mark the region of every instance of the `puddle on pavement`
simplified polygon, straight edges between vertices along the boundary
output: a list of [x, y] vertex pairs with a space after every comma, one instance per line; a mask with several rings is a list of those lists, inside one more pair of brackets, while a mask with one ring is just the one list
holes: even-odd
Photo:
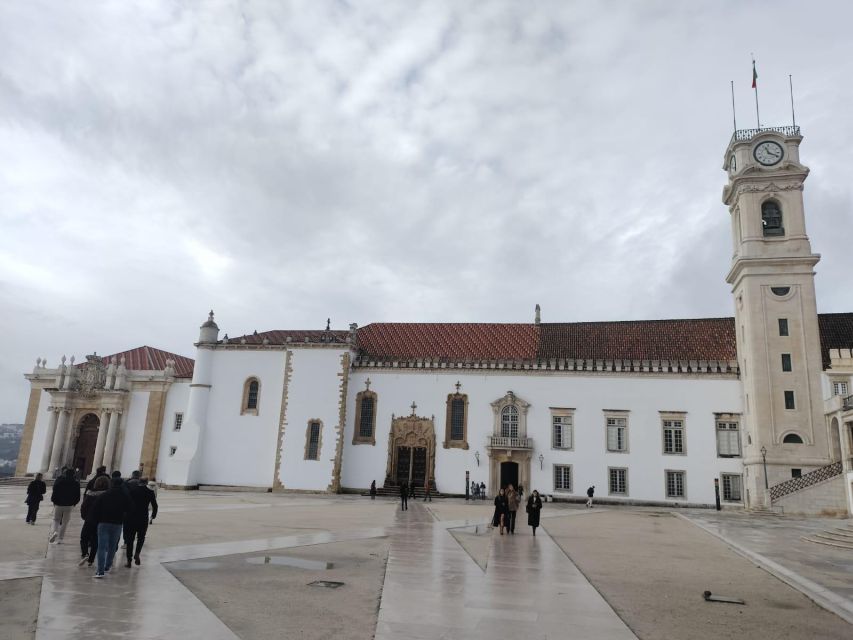
[[257, 565], [268, 565], [287, 566], [316, 571], [321, 570], [328, 570], [334, 567], [333, 563], [303, 559], [295, 557], [283, 556], [259, 556], [246, 559], [246, 563]]
[[180, 571], [211, 570], [219, 567], [221, 563], [209, 561], [178, 561], [167, 564], [171, 568]]

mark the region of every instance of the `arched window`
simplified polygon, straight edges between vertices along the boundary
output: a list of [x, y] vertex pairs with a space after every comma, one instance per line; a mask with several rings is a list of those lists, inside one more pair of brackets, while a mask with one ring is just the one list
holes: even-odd
[[258, 415], [259, 405], [260, 383], [257, 378], [252, 377], [246, 380], [244, 384], [243, 394], [241, 408], [241, 415]]
[[803, 439], [798, 434], [790, 433], [783, 438], [783, 443], [788, 444], [804, 444]]
[[504, 407], [501, 413], [501, 437], [518, 438], [518, 409], [513, 405], [509, 405]]
[[467, 436], [467, 414], [468, 398], [466, 394], [457, 393], [449, 394], [447, 398], [447, 405], [445, 439], [443, 444], [444, 448], [457, 448], [468, 449]]
[[356, 404], [355, 421], [353, 439], [353, 444], [368, 444], [375, 445], [375, 430], [377, 410], [377, 394], [369, 389], [358, 393], [356, 397]]
[[784, 231], [781, 207], [777, 201], [773, 200], [766, 200], [761, 206], [762, 223], [764, 236], [784, 236]]

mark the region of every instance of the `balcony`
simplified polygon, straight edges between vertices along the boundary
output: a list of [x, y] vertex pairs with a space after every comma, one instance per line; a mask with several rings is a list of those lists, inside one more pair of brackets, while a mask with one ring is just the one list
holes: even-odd
[[779, 127], [764, 127], [752, 129], [746, 129], [736, 130], [732, 137], [732, 141], [747, 141], [760, 134], [766, 132], [773, 132], [781, 134], [787, 137], [795, 137], [800, 136], [800, 126], [781, 126]]
[[487, 447], [489, 449], [510, 449], [531, 450], [533, 447], [533, 439], [529, 437], [515, 437], [489, 436]]
[[842, 409], [846, 411], [846, 410], [850, 410], [853, 409], [853, 395], [852, 395], [844, 398], [843, 397], [842, 404]]

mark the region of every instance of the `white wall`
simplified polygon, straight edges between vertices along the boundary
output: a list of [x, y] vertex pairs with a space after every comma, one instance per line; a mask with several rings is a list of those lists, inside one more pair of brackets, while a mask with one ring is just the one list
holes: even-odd
[[[471, 472], [471, 479], [489, 484], [489, 460], [485, 441], [493, 432], [494, 418], [490, 403], [512, 390], [519, 398], [529, 403], [527, 435], [535, 440], [531, 466], [532, 486], [542, 493], [553, 494], [553, 464], [573, 465], [573, 496], [584, 496], [588, 486], [594, 484], [598, 496], [607, 496], [609, 466], [628, 468], [628, 499], [665, 501], [665, 469], [686, 470], [686, 502], [710, 504], [714, 502], [713, 480], [722, 472], [742, 473], [742, 459], [717, 458], [714, 412], [741, 413], [741, 385], [737, 379], [638, 376], [574, 375], [462, 374], [458, 371], [436, 372], [357, 370], [350, 379], [342, 484], [346, 487], [366, 488], [374, 478], [381, 487], [386, 469], [388, 436], [393, 415], [409, 415], [411, 402], [416, 401], [418, 416], [435, 416], [436, 442], [436, 482], [438, 491], [463, 493], [466, 469]], [[447, 395], [454, 392], [457, 379], [462, 383], [461, 392], [469, 395], [468, 450], [443, 448]], [[371, 389], [378, 394], [376, 446], [351, 444], [355, 425], [355, 395], [365, 388], [365, 378], [371, 378]], [[660, 411], [686, 411], [686, 455], [663, 455]], [[606, 453], [604, 410], [608, 409], [629, 410], [629, 453]], [[551, 450], [550, 407], [574, 408], [574, 451]], [[538, 459], [540, 453], [545, 457], [542, 471]], [[480, 452], [479, 468], [473, 454]]]
[[27, 465], [26, 473], [36, 473], [41, 471], [40, 466], [45, 447], [51, 445], [46, 442], [47, 431], [50, 418], [50, 413], [48, 409], [50, 401], [50, 394], [45, 391], [41, 391], [39, 400], [39, 404], [33, 436], [29, 459]]
[[171, 473], [170, 456], [170, 447], [180, 445], [180, 432], [174, 432], [174, 418], [176, 412], [185, 413], [189, 396], [190, 386], [190, 380], [182, 380], [172, 384], [169, 388], [166, 396], [163, 421], [161, 428], [161, 434], [156, 477], [157, 482], [168, 484], [177, 484], [182, 480]]
[[150, 395], [149, 391], [131, 391], [128, 408], [121, 416], [120, 433], [121, 441], [117, 443], [117, 450], [114, 458], [113, 469], [120, 469], [124, 476], [129, 476], [131, 472], [137, 469], [140, 462], [145, 423]]
[[[258, 351], [254, 350], [218, 350], [213, 351], [211, 380], [212, 384], [207, 415], [207, 423], [202, 436], [199, 484], [268, 487], [273, 485], [274, 465], [284, 377], [285, 354], [283, 350]], [[240, 415], [245, 380], [255, 376], [260, 382], [258, 415]]]
[[[288, 401], [280, 471], [280, 479], [285, 489], [312, 490], [326, 491], [332, 481], [335, 454], [336, 436], [335, 430], [339, 421], [339, 403], [341, 378], [338, 374], [342, 372], [341, 357], [347, 350], [319, 348], [291, 349], [291, 378], [288, 393]], [[304, 460], [307, 428], [310, 420], [320, 420], [322, 424], [321, 448], [318, 460]]]

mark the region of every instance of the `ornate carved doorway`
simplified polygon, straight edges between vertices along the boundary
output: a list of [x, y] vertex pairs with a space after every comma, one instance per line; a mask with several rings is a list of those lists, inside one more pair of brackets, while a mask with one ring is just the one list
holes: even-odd
[[87, 477], [91, 473], [100, 421], [96, 415], [89, 413], [80, 420], [73, 458], [72, 465], [75, 469], [78, 468], [82, 470], [82, 477]]
[[417, 486], [424, 486], [427, 477], [435, 487], [434, 471], [435, 467], [435, 433], [432, 419], [412, 415], [392, 419], [392, 426], [389, 434], [388, 455], [385, 486], [397, 486], [404, 481]]

